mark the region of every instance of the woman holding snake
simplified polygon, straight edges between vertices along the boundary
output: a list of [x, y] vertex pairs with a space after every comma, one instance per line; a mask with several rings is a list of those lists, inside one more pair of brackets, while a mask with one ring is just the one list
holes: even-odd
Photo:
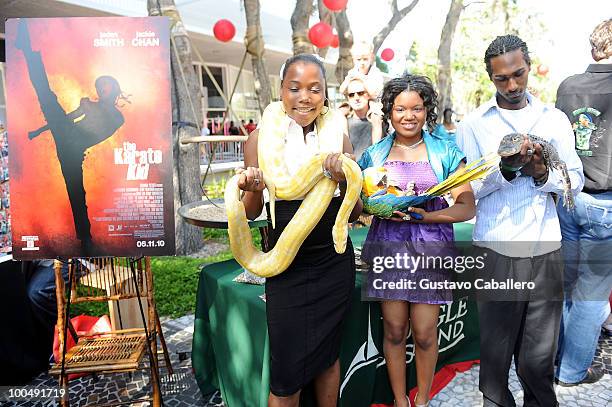
[[[348, 310], [355, 279], [354, 251], [349, 238], [344, 254], [336, 254], [331, 233], [346, 185], [340, 157], [344, 153], [352, 158], [352, 148], [347, 135], [338, 132], [335, 153], [327, 156], [322, 171], [340, 186], [321, 220], [303, 243], [293, 262], [285, 272], [266, 280], [266, 306], [270, 353], [270, 383], [269, 406], [298, 406], [302, 388], [313, 380], [316, 399], [319, 406], [336, 406], [339, 388], [340, 370], [338, 361], [342, 322]], [[281, 95], [286, 127], [283, 157], [289, 173], [293, 174], [313, 155], [319, 153], [322, 142], [317, 136], [316, 119], [328, 112], [325, 73], [322, 63], [314, 55], [303, 54], [288, 58], [282, 71]], [[258, 130], [254, 130], [245, 145], [244, 157], [246, 169], [242, 173], [237, 185], [244, 192], [242, 198], [248, 218], [255, 219], [264, 207], [264, 175], [258, 164]], [[269, 247], [274, 247], [280, 235], [303, 201], [276, 201], [276, 228], [269, 228]], [[355, 220], [362, 211], [362, 203], [358, 200], [349, 220]]]
[[[416, 265], [409, 269], [404, 264], [395, 263], [392, 267], [383, 259], [409, 256], [416, 260], [421, 257], [455, 255], [450, 246], [454, 240], [452, 223], [471, 219], [475, 214], [474, 196], [469, 183], [451, 190], [454, 205], [450, 207], [443, 198], [436, 198], [425, 203], [423, 208], [409, 208], [408, 213], [396, 212], [391, 219], [374, 218], [363, 248], [362, 259], [373, 266], [368, 276], [367, 296], [381, 301], [384, 329], [383, 349], [396, 407], [410, 406], [406, 394], [406, 338], [411, 327], [414, 342], [417, 376], [417, 391], [414, 404], [418, 407], [427, 406], [438, 354], [437, 324], [440, 305], [452, 300], [452, 291], [443, 289], [422, 289], [421, 281], [442, 282], [450, 278], [449, 271]], [[432, 134], [427, 130], [434, 128], [436, 121], [437, 95], [429, 79], [423, 76], [407, 75], [390, 81], [385, 85], [382, 97], [384, 115], [395, 131], [365, 151], [359, 162], [362, 171], [370, 166], [386, 168], [387, 184], [405, 191], [412, 190], [417, 195], [442, 181], [464, 164], [466, 158], [453, 141]], [[408, 289], [393, 289], [381, 287], [381, 282], [411, 282]], [[381, 264], [388, 268], [381, 270]]]

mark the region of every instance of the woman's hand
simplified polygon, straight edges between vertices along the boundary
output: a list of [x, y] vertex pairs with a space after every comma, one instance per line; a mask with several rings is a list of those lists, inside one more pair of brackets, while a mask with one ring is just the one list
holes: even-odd
[[245, 169], [240, 168], [236, 170], [236, 173], [240, 175], [238, 182], [238, 186], [241, 190], [245, 191], [256, 192], [261, 192], [265, 188], [265, 184], [263, 178], [263, 174], [262, 170], [256, 167], [248, 167]]
[[[341, 153], [336, 153], [328, 155], [323, 164], [323, 172], [325, 176], [337, 182], [342, 182], [346, 181], [346, 177], [342, 168], [342, 161], [340, 157]], [[353, 154], [347, 153], [343, 154], [354, 161], [355, 157]]]
[[428, 213], [424, 209], [420, 208], [413, 207], [409, 207], [406, 213], [399, 211], [394, 211], [392, 216], [390, 220], [402, 222], [408, 221], [416, 223], [425, 223], [429, 222], [427, 221]]

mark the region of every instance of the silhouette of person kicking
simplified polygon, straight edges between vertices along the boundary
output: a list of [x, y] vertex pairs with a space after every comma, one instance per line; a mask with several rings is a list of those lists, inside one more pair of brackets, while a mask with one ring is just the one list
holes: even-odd
[[125, 98], [116, 79], [111, 76], [101, 76], [96, 79], [95, 86], [98, 96], [98, 102], [93, 101], [88, 98], [82, 98], [77, 109], [68, 114], [59, 103], [56, 94], [51, 90], [40, 52], [32, 50], [28, 29], [25, 20], [21, 19], [18, 24], [16, 47], [22, 51], [26, 60], [30, 79], [38, 98], [39, 103], [47, 124], [39, 129], [27, 133], [30, 141], [49, 129], [54, 139], [57, 155], [65, 182], [73, 216], [76, 235], [85, 254], [91, 254], [93, 245], [83, 182], [83, 163], [86, 150], [102, 142], [112, 136], [124, 123], [124, 117], [116, 106], [119, 98]]

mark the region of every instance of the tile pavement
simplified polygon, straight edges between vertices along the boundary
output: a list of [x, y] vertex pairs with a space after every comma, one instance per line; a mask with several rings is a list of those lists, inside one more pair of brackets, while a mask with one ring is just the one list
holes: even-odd
[[[205, 396], [201, 395], [194, 378], [191, 365], [191, 342], [193, 333], [194, 315], [188, 315], [174, 320], [166, 319], [161, 321], [175, 371], [173, 375], [169, 375], [166, 371], [162, 371], [162, 389], [165, 405], [171, 407], [203, 406], [208, 407], [225, 407], [219, 392]], [[72, 406], [79, 407], [93, 402], [104, 403], [114, 402], [122, 399], [147, 396], [149, 389], [148, 375], [139, 372], [132, 375], [126, 374], [107, 376], [102, 375], [96, 380], [90, 377], [81, 378], [71, 381], [70, 389]], [[569, 388], [555, 387], [561, 407], [604, 407], [612, 405], [612, 338], [601, 337], [595, 361], [605, 368], [607, 375], [598, 383]], [[471, 370], [457, 375], [431, 402], [430, 407], [477, 407], [482, 405], [477, 386], [478, 381], [479, 367], [475, 366]], [[23, 407], [48, 407], [57, 405], [54, 401], [20, 402], [5, 403], [0, 398], [0, 405], [8, 407], [18, 406]], [[515, 373], [511, 369], [510, 378], [510, 388], [514, 395], [518, 406], [522, 405], [522, 391]], [[54, 387], [58, 384], [55, 379], [43, 374], [33, 380], [32, 385]], [[148, 403], [132, 403], [136, 407], [148, 405]]]
[[[555, 386], [558, 402], [561, 407], [607, 407], [612, 405], [612, 338], [601, 335], [596, 356], [594, 362], [604, 368], [606, 375], [597, 383], [572, 387], [565, 387]], [[482, 397], [478, 390], [479, 366], [475, 366], [467, 372], [458, 374], [430, 403], [430, 407], [477, 407], [482, 405], [481, 399]], [[515, 398], [517, 406], [521, 406], [523, 402], [523, 392], [515, 372], [513, 365], [510, 372], [510, 379], [509, 386]]]

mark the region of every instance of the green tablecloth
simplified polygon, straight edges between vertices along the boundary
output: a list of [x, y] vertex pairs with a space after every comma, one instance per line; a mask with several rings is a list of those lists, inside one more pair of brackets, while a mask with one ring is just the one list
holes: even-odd
[[[192, 353], [192, 358], [196, 379], [202, 393], [206, 394], [220, 388], [224, 402], [230, 407], [251, 406], [266, 406], [269, 388], [269, 359], [265, 307], [265, 303], [260, 297], [264, 292], [264, 287], [237, 283], [232, 281], [243, 269], [233, 260], [205, 266], [201, 272], [198, 289]], [[382, 349], [383, 328], [380, 307], [377, 302], [361, 302], [362, 275], [358, 275], [350, 313], [345, 324], [340, 357], [341, 367], [340, 406], [364, 407], [374, 403], [392, 403], [393, 398], [389, 385]], [[442, 306], [439, 322], [440, 355], [437, 369], [452, 363], [479, 359], [477, 312], [475, 305], [465, 299], [456, 299], [452, 304]], [[456, 241], [471, 241], [472, 224], [457, 224], [455, 228]], [[411, 344], [407, 347], [409, 387], [415, 386], [416, 380]], [[355, 246], [360, 248], [368, 230], [364, 228], [351, 231], [351, 237]], [[303, 405], [312, 405], [306, 390]]]

